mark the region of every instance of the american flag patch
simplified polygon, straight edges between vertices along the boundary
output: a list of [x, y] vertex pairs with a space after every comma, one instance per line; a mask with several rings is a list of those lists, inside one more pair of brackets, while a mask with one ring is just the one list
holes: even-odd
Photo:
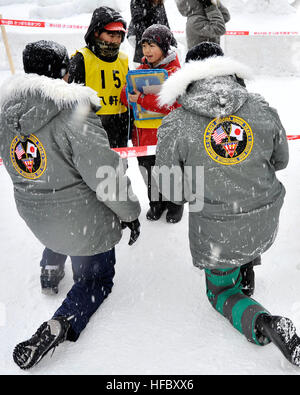
[[15, 151], [16, 154], [19, 160], [22, 158], [23, 154], [25, 154], [25, 152], [21, 143], [19, 143], [16, 148]]
[[212, 135], [213, 138], [216, 144], [220, 144], [221, 143], [223, 139], [227, 138], [228, 136], [224, 131], [222, 127], [223, 126], [219, 126]]

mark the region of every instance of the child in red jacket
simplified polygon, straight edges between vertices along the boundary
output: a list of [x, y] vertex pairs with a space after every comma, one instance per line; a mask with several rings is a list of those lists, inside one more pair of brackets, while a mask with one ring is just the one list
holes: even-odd
[[[144, 57], [141, 64], [137, 69], [165, 69], [169, 76], [180, 68], [180, 64], [176, 52], [170, 49], [170, 47], [173, 36], [170, 30], [164, 25], [155, 24], [149, 27], [144, 31], [141, 41]], [[146, 173], [142, 168], [141, 170], [148, 187], [148, 195], [150, 207], [146, 215], [147, 219], [152, 220], [158, 220], [166, 208], [167, 210], [166, 220], [171, 223], [175, 223], [181, 220], [183, 212], [183, 206], [167, 201], [163, 201], [162, 195], [158, 192], [152, 190], [156, 188], [155, 181], [151, 178], [152, 168], [155, 164], [155, 155], [138, 157], [139, 166], [146, 169]], [[135, 121], [132, 137], [133, 146], [157, 145], [157, 130], [161, 123], [161, 119], [147, 119], [149, 120]], [[143, 94], [135, 89], [135, 92], [128, 95], [130, 102], [139, 104], [146, 110], [161, 113], [166, 115], [174, 109], [180, 106], [176, 101], [171, 107], [162, 107], [157, 104], [157, 95], [153, 94]], [[121, 94], [121, 101], [127, 105], [126, 87], [124, 87]], [[154, 201], [153, 196], [159, 197]]]

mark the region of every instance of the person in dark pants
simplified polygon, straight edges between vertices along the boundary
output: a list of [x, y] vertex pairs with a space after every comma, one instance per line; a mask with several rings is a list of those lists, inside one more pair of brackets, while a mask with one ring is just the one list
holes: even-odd
[[[272, 342], [292, 364], [300, 367], [300, 339], [290, 318], [271, 313], [260, 303], [249, 296], [253, 291], [250, 267], [260, 262], [260, 256], [272, 246], [278, 232], [280, 211], [284, 201], [285, 189], [275, 173], [288, 165], [289, 153], [285, 131], [278, 114], [260, 95], [249, 92], [236, 78], [246, 79], [251, 75], [249, 69], [240, 63], [223, 55], [218, 44], [204, 41], [187, 52], [187, 63], [164, 83], [159, 95], [159, 105], [171, 105], [177, 99], [181, 106], [166, 116], [158, 130], [158, 141], [156, 155], [156, 165], [179, 169], [183, 177], [192, 167], [193, 175], [184, 178], [185, 194], [184, 198], [189, 204], [189, 240], [192, 259], [195, 266], [205, 271], [207, 297], [213, 308], [230, 322], [248, 341], [261, 346]], [[202, 181], [196, 176], [198, 168], [202, 169]], [[249, 283], [248, 288], [243, 285], [244, 276]]]
[[[114, 267], [116, 262], [115, 255], [115, 247], [106, 252], [91, 256], [70, 256], [72, 268], [74, 284], [62, 304], [54, 314], [52, 318], [71, 317], [68, 321], [70, 325], [67, 335], [66, 340], [76, 341], [91, 317], [106, 298], [112, 290], [115, 271]], [[46, 247], [43, 254], [41, 265], [45, 271], [49, 270], [53, 277], [45, 276], [44, 289], [53, 289], [53, 284], [57, 284], [64, 277], [64, 267], [67, 256], [53, 251]]]
[[[28, 369], [34, 366], [51, 350], [65, 340], [76, 341], [92, 316], [112, 290], [115, 269], [115, 247], [121, 239], [123, 229], [127, 226], [130, 230], [129, 246], [136, 241], [140, 233], [139, 215], [141, 210], [138, 200], [132, 191], [130, 180], [126, 175], [122, 160], [110, 147], [106, 132], [103, 128], [100, 119], [95, 113], [99, 108], [99, 98], [92, 88], [66, 83], [69, 60], [66, 48], [52, 41], [42, 41], [27, 44], [23, 52], [24, 74], [12, 76], [1, 88], [0, 137], [0, 154], [14, 185], [14, 196], [18, 212], [32, 232], [45, 248], [41, 262], [42, 270], [41, 279], [43, 288], [55, 289], [63, 275], [63, 270], [67, 255], [71, 258], [74, 282], [64, 301], [51, 318], [43, 323], [32, 337], [16, 346], [13, 353], [14, 362], [22, 369]], [[112, 188], [107, 188], [107, 181]]]
[[147, 187], [147, 192], [150, 208], [147, 212], [146, 217], [150, 220], [158, 220], [161, 216], [163, 212], [167, 209], [168, 203], [170, 207], [173, 207], [173, 203], [168, 202], [164, 200], [162, 194], [157, 190], [154, 191], [155, 181], [152, 176], [152, 170], [155, 165], [155, 155], [150, 155], [143, 157], [137, 157], [139, 168], [141, 172]]
[[114, 248], [106, 252], [89, 257], [71, 256], [74, 284], [59, 308], [53, 316], [53, 318], [66, 317], [71, 317], [69, 320], [70, 328], [67, 334], [67, 340], [76, 341], [83, 330], [86, 326], [90, 318], [96, 311], [112, 290], [115, 271], [114, 267], [115, 263], [115, 250]]

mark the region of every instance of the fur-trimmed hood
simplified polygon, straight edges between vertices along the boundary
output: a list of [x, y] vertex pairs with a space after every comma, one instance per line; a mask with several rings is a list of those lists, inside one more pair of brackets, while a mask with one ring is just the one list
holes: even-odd
[[99, 99], [96, 92], [90, 88], [76, 84], [68, 84], [64, 81], [59, 79], [54, 79], [34, 74], [18, 74], [7, 79], [1, 88], [0, 110], [4, 115], [5, 123], [8, 130], [15, 135], [26, 136], [37, 131], [46, 124], [61, 111], [65, 109], [71, 109], [76, 107], [80, 111], [88, 111], [92, 108], [96, 110], [100, 107]]
[[220, 118], [235, 112], [243, 105], [249, 95], [246, 89], [237, 82], [237, 77], [248, 80], [251, 79], [251, 73], [248, 67], [238, 62], [227, 57], [211, 57], [201, 61], [192, 61], [187, 63], [164, 83], [159, 96], [159, 102], [161, 106], [165, 105], [170, 106], [177, 100], [185, 108], [205, 116]]

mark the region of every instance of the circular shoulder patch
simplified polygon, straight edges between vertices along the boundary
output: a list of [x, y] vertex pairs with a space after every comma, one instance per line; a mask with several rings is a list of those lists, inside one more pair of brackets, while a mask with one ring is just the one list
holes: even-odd
[[204, 136], [204, 144], [207, 154], [215, 161], [224, 165], [234, 165], [240, 163], [246, 159], [251, 152], [254, 139], [252, 130], [248, 123], [241, 118], [234, 116], [231, 116], [219, 119], [216, 118], [210, 122], [205, 131]]
[[20, 175], [31, 180], [38, 179], [44, 172], [46, 170], [47, 162], [46, 154], [43, 146], [36, 136], [35, 137], [32, 133], [25, 141], [21, 141], [17, 135], [12, 142], [10, 148], [10, 158], [15, 169]]

